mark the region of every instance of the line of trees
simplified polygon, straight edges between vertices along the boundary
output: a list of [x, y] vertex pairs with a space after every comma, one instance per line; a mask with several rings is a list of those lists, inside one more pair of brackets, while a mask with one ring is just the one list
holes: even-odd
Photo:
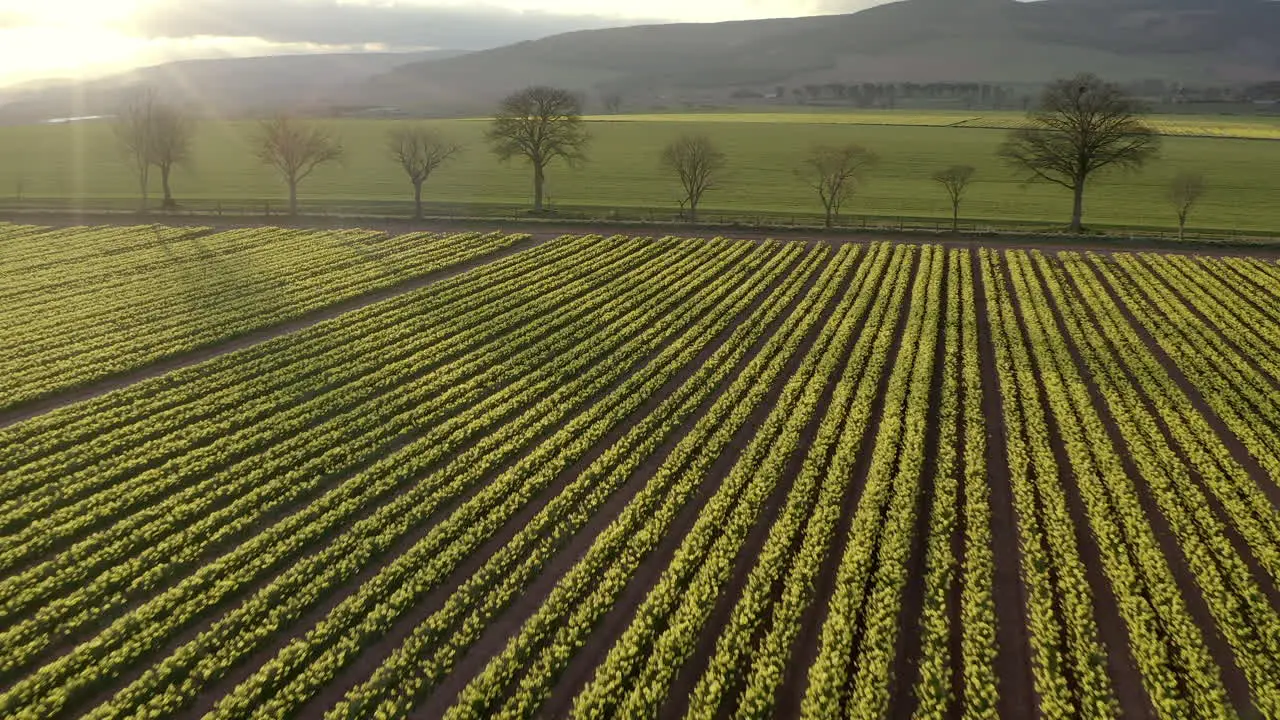
[[[1072, 192], [1073, 204], [1069, 231], [1082, 232], [1085, 189], [1098, 173], [1112, 169], [1137, 170], [1159, 155], [1162, 138], [1145, 120], [1146, 107], [1123, 92], [1122, 88], [1088, 73], [1050, 83], [1024, 126], [1011, 131], [997, 154], [1030, 181], [1048, 181]], [[511, 94], [502, 101], [484, 137], [499, 161], [524, 160], [532, 169], [533, 213], [545, 213], [547, 169], [558, 159], [572, 167], [586, 160], [591, 139], [582, 117], [582, 96], [564, 89], [536, 85]], [[154, 92], [145, 91], [130, 101], [116, 118], [116, 137], [138, 176], [144, 210], [151, 170], [156, 167], [162, 174], [166, 208], [175, 206], [169, 183], [171, 168], [190, 161], [194, 124], [183, 112], [160, 101]], [[290, 213], [297, 214], [298, 186], [320, 166], [343, 160], [345, 149], [339, 137], [319, 125], [284, 115], [260, 122], [255, 145], [258, 159], [278, 172], [288, 189]], [[797, 166], [796, 175], [817, 194], [827, 228], [833, 226], [880, 160], [874, 151], [857, 144], [814, 146]], [[659, 166], [679, 183], [677, 200], [682, 216], [695, 223], [705, 195], [719, 187], [729, 164], [727, 156], [707, 134], [691, 133], [674, 138], [659, 155]], [[403, 169], [413, 190], [415, 219], [422, 218], [423, 187], [433, 173], [462, 154], [464, 148], [427, 126], [403, 125], [389, 131], [386, 147], [388, 157]], [[1181, 236], [1193, 209], [1207, 191], [1207, 181], [1201, 172], [1182, 171], [1173, 179], [1166, 195], [1176, 214]], [[937, 171], [931, 178], [945, 193], [952, 211], [953, 231], [958, 230], [961, 204], [977, 176], [973, 166], [957, 165]]]

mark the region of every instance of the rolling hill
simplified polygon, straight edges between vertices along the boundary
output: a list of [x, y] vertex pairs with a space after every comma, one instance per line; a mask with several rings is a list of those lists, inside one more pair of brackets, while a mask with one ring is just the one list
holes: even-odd
[[415, 107], [465, 111], [487, 106], [501, 93], [532, 83], [550, 83], [582, 90], [613, 90], [656, 97], [708, 93], [740, 86], [766, 87], [830, 82], [953, 81], [1032, 83], [1087, 69], [1121, 81], [1154, 78], [1200, 84], [1253, 83], [1280, 78], [1280, 2], [1265, 0], [935, 0], [905, 0], [846, 15], [704, 24], [672, 24], [574, 32], [454, 58], [401, 66], [358, 89], [352, 96], [367, 104], [408, 103]]
[[1092, 71], [1114, 80], [1160, 79], [1194, 85], [1252, 84], [1280, 80], [1280, 0], [902, 0], [852, 14], [703, 24], [648, 25], [572, 32], [478, 52], [318, 55], [177, 62], [97, 81], [0, 93], [0, 120], [15, 121], [110, 113], [125, 90], [145, 82], [211, 115], [246, 116], [282, 109], [328, 112], [335, 108], [393, 107], [412, 113], [455, 116], [488, 111], [502, 94], [533, 83], [553, 84], [588, 93], [620, 92], [636, 107], [689, 99], [725, 99], [734, 89], [854, 82], [971, 82], [1030, 84], [1081, 71]]
[[0, 117], [10, 121], [39, 121], [44, 119], [110, 114], [128, 92], [141, 85], [154, 87], [165, 97], [188, 106], [207, 116], [240, 116], [258, 114], [283, 108], [302, 109], [330, 107], [356, 86], [401, 65], [461, 56], [461, 51], [437, 50], [409, 53], [347, 53], [284, 55], [264, 57], [202, 59], [174, 62], [89, 81], [34, 83], [0, 92]]

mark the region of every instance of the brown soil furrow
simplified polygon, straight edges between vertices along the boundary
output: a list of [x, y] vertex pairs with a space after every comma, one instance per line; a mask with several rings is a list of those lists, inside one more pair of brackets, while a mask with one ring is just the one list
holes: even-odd
[[[674, 681], [669, 696], [661, 711], [661, 717], [683, 717], [687, 711], [691, 695], [715, 653], [717, 643], [749, 578], [761, 549], [804, 466], [806, 449], [810, 448], [821, 424], [832, 410], [831, 401], [844, 370], [838, 370], [829, 377], [813, 417], [801, 435], [797, 446], [799, 450], [791, 457], [784, 476], [785, 480], [778, 487], [739, 553], [739, 558], [732, 575], [700, 635], [695, 649]], [[849, 337], [856, 339], [863, 331], [869, 317], [868, 313], [857, 320]], [[782, 595], [786, 571], [782, 571], [772, 590], [773, 603]], [[803, 541], [803, 532], [799, 532], [790, 544], [793, 554]], [[820, 324], [841, 323], [842, 318], [829, 317]], [[736, 688], [725, 697], [737, 697]], [[859, 262], [868, 262], [869, 258], [864, 253]], [[858, 272], [856, 267], [850, 270], [850, 274]], [[823, 458], [824, 467], [830, 458]], [[819, 496], [815, 490], [814, 501]], [[857, 292], [866, 292], [865, 287]]]
[[[776, 715], [782, 717], [798, 717], [805, 692], [808, 670], [818, 655], [821, 632], [829, 613], [830, 600], [833, 595], [843, 549], [864, 489], [874, 444], [880, 423], [874, 419], [883, 415], [888, 383], [893, 371], [893, 364], [889, 361], [883, 369], [868, 423], [860, 442], [860, 451], [846, 497], [842, 514], [832, 538], [832, 544], [827, 553], [827, 561], [816, 579], [812, 601], [804, 614], [800, 630], [790, 650], [791, 661], [779, 687]], [[889, 310], [889, 317], [884, 320], [893, 324], [893, 340], [887, 352], [889, 357], [897, 358], [901, 350], [911, 304], [909, 287], [900, 305]], [[915, 281], [920, 261], [920, 252], [916, 252], [908, 269], [909, 284]], [[887, 292], [887, 282], [880, 291]]]
[[261, 343], [308, 328], [346, 313], [412, 292], [553, 239], [550, 235], [539, 238], [527, 240], [501, 250], [446, 269], [418, 277], [395, 286], [378, 290], [309, 312], [293, 319], [254, 330], [234, 338], [154, 362], [146, 366], [103, 378], [74, 389], [0, 410], [0, 429], [60, 408], [101, 396], [113, 391]]
[[[1215, 622], [1201, 593], [1177, 538], [1153, 496], [1149, 485], [1141, 481], [1142, 474], [1128, 453], [1120, 452], [1119, 456], [1127, 476], [1132, 479], [1144, 516], [1150, 521], [1153, 532], [1189, 613], [1198, 627], [1207, 630], [1202, 635], [1216, 663], [1223, 671], [1223, 680], [1233, 704], [1237, 707], [1251, 707], [1248, 682], [1235, 663], [1231, 648], [1214, 628]], [[1059, 311], [1054, 311], [1055, 320], [1088, 390], [1095, 411], [1102, 420], [1114, 448], [1125, 448], [1127, 443], [1074, 339], [1067, 331]], [[1077, 303], [1087, 315], [1092, 315], [1086, 304], [1076, 297], [1056, 299], [1060, 302]], [[1144, 398], [1144, 410], [1155, 418], [1159, 418], [1148, 398]], [[1175, 447], [1164, 423], [1156, 420], [1171, 448]], [[1037, 277], [1042, 277], [1037, 266]], [[1171, 652], [1171, 657], [1176, 657], [1176, 652]]]
[[[429, 532], [436, 522], [426, 522], [398, 539], [394, 545], [338, 588], [328, 593], [318, 607], [304, 614], [295, 624], [306, 622], [308, 627], [417, 541]], [[202, 618], [156, 650], [149, 653], [148, 657], [165, 657], [206, 630], [221, 618], [223, 614], [271, 583], [284, 568], [277, 568], [209, 608]], [[270, 655], [263, 656], [268, 650], [259, 650], [252, 657], [256, 662], [242, 662], [217, 684], [220, 688], [229, 677], [239, 677], [256, 669], [260, 661], [273, 654], [294, 638], [276, 635], [269, 644]], [[475, 496], [484, 486], [478, 483], [441, 505], [432, 517], [437, 519], [447, 517], [450, 512]], [[351, 525], [365, 519], [407, 491], [407, 486], [357, 512], [346, 524]], [[120, 674], [112, 688], [124, 687], [142, 675], [149, 667], [145, 661], [133, 665], [128, 671]], [[519, 462], [522, 452], [516, 452], [495, 469], [495, 477]], [[87, 707], [106, 701], [114, 690], [105, 690], [81, 705]], [[463, 443], [452, 457], [465, 452], [484, 438], [475, 436]], [[525, 449], [533, 447], [556, 430], [552, 429], [525, 444]], [[197, 704], [202, 707], [214, 693], [201, 693]], [[424, 471], [423, 476], [447, 464], [450, 458], [446, 458], [431, 469]], [[314, 545], [302, 550], [303, 554], [321, 549]], [[220, 693], [211, 699], [216, 703]]]
[[1007, 445], [1003, 411], [1003, 390], [999, 382], [986, 287], [983, 278], [979, 249], [976, 245], [971, 248], [972, 275], [974, 279], [975, 311], [978, 315], [978, 341], [981, 360], [983, 395], [983, 414], [987, 421], [987, 469], [991, 482], [990, 502], [994, 568], [993, 595], [997, 620], [997, 651], [996, 669], [999, 687], [999, 717], [1040, 717], [1039, 702], [1034, 686], [1025, 593], [1020, 566], [1019, 536], [1010, 475], [1007, 463]]
[[[1109, 673], [1124, 718], [1155, 718], [1155, 712], [1144, 690], [1117, 601], [1101, 561], [1101, 551], [1090, 529], [1089, 515], [1080, 492], [1079, 483], [1059, 428], [1060, 419], [1053, 412], [1043, 378], [1044, 367], [1037, 375], [1036, 391], [1047, 424], [1050, 441], [1075, 532], [1080, 557], [1085, 569], [1085, 576], [1091, 590], [1092, 604], [1101, 642], [1107, 650]], [[1021, 298], [1015, 290], [1008, 261], [1000, 263], [1015, 316], [1024, 339], [1029, 337]], [[1033, 352], [1032, 359], [1039, 365], [1046, 360]], [[1114, 509], [1108, 498], [1107, 512], [1113, 513]]]
[[[667, 384], [645, 402], [639, 410], [612, 430], [583, 457], [562, 472], [555, 482], [504, 526], [503, 530], [484, 544], [453, 572], [445, 583], [432, 591], [388, 633], [365, 649], [361, 657], [302, 708], [302, 716], [321, 712], [342, 699], [348, 691], [362, 682], [407, 638], [414, 628], [441, 608], [458, 587], [474, 574], [576, 477], [594, 462], [638, 421], [653, 411], [715, 353], [729, 337], [740, 322], [754, 312], [795, 267], [794, 263], [772, 285], [762, 290], [748, 307]], [[482, 669], [489, 659], [505, 647], [506, 641], [540, 605], [555, 583], [573, 564], [640, 488], [640, 484], [627, 482], [593, 515], [584, 528], [567, 541], [531, 586], [522, 592], [519, 604], [508, 608], [487, 625], [483, 635], [458, 661], [444, 683], [454, 683], [465, 677], [467, 681]], [[657, 468], [657, 458], [670, 452], [681, 436], [678, 431], [641, 466]], [[689, 422], [696, 422], [706, 406], [700, 408]], [[454, 694], [466, 685], [464, 681], [456, 687]]]
[[[1174, 382], [1227, 448], [1236, 462], [1245, 469], [1276, 506], [1280, 508], [1280, 487], [1258, 463], [1241, 440], [1214, 411], [1199, 388], [1185, 375], [1175, 360], [1165, 352], [1156, 339], [1123, 300], [1117, 291], [1097, 269], [1086, 263], [1086, 267], [1106, 293], [1111, 303], [1115, 305], [1132, 330], [1141, 340], [1150, 355], [1157, 360], [1165, 372]], [[1138, 292], [1136, 284], [1133, 289]]]
[[[626, 631], [635, 612], [670, 563], [707, 503], [730, 472], [774, 407], [785, 386], [809, 353], [838, 302], [838, 295], [823, 309], [821, 318], [809, 331], [790, 358], [764, 399], [734, 436], [725, 450], [712, 465], [698, 492], [683, 508], [657, 548], [645, 559], [623, 593], [597, 625], [587, 641], [568, 664], [543, 708], [543, 714], [549, 718], [567, 715], [575, 697], [591, 679], [596, 668], [605, 658], [619, 636]], [[771, 329], [764, 335], [731, 376], [736, 377], [783, 321], [794, 312], [799, 303], [812, 288], [823, 268], [819, 268]], [[430, 708], [421, 707], [418, 717], [433, 717]], [[653, 472], [645, 470], [646, 482]], [[653, 470], [661, 465], [655, 462]]]
[[[948, 321], [948, 294], [953, 284], [959, 281], [959, 276], [953, 271], [946, 253], [939, 259], [946, 271], [938, 300], [940, 306], [938, 330], [934, 337], [934, 361], [928, 401], [929, 413], [925, 441], [925, 456], [917, 499], [917, 518], [908, 564], [910, 573], [903, 593], [898, 625], [900, 632], [891, 680], [889, 715], [896, 718], [911, 718], [918, 704], [914, 690], [922, 649], [921, 615], [924, 599], [926, 567], [926, 543], [933, 519], [932, 508], [937, 473], [941, 423], [938, 413], [942, 400], [944, 376], [947, 372], [945, 334]], [[953, 577], [954, 598], [958, 599], [959, 573]], [[958, 458], [963, 459], [963, 434], [958, 439]], [[959, 642], [958, 624], [952, 626], [953, 636]], [[953, 655], [953, 664], [959, 661], [959, 655]], [[958, 537], [953, 533], [953, 548]]]

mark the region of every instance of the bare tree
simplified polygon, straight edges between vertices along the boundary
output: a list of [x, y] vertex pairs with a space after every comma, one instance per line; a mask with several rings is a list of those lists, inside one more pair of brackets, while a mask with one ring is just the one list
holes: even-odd
[[1207, 182], [1203, 173], [1195, 171], [1185, 171], [1177, 174], [1170, 183], [1168, 198], [1177, 215], [1179, 226], [1179, 240], [1185, 239], [1185, 228], [1191, 211], [1207, 190]]
[[160, 170], [164, 197], [162, 207], [168, 209], [176, 207], [171, 190], [170, 179], [172, 170], [175, 166], [189, 163], [195, 130], [194, 120], [183, 110], [167, 104], [156, 104], [153, 108], [151, 123], [151, 162]]
[[1030, 125], [1014, 130], [1000, 148], [999, 155], [1013, 166], [1028, 173], [1031, 180], [1044, 180], [1061, 185], [1073, 192], [1074, 203], [1070, 228], [1073, 233], [1082, 231], [1083, 197], [1087, 182], [1094, 173], [1110, 167], [1136, 169], [1159, 154], [1160, 136], [1142, 119], [1146, 109], [1141, 103], [1126, 97], [1118, 85], [1105, 82], [1093, 74], [1082, 74], [1073, 78], [1056, 80], [1045, 89], [1038, 108], [1028, 114]]
[[262, 162], [277, 169], [288, 186], [290, 215], [297, 215], [297, 186], [320, 165], [342, 159], [344, 152], [343, 144], [335, 135], [324, 129], [291, 117], [281, 115], [260, 123], [256, 155]]
[[566, 90], [542, 86], [534, 86], [514, 93], [503, 100], [486, 135], [500, 161], [507, 161], [515, 157], [524, 157], [534, 169], [534, 212], [542, 212], [544, 203], [545, 172], [548, 165], [557, 158], [563, 159], [571, 166], [586, 159], [585, 149], [590, 139], [581, 116], [581, 103], [579, 97]]
[[608, 114], [617, 114], [620, 112], [623, 100], [619, 93], [606, 93], [602, 98], [605, 109]]
[[661, 156], [661, 165], [676, 174], [683, 189], [682, 208], [687, 206], [689, 222], [696, 222], [698, 205], [706, 192], [715, 188], [718, 177], [726, 164], [726, 158], [708, 136], [700, 134], [687, 134], [679, 137], [666, 146]]
[[155, 112], [158, 102], [157, 94], [152, 88], [143, 88], [133, 93], [124, 101], [116, 115], [113, 125], [113, 133], [124, 156], [133, 168], [140, 192], [140, 213], [148, 210], [150, 170], [153, 164], [153, 133]]
[[424, 184], [435, 170], [458, 155], [462, 151], [459, 145], [444, 138], [431, 128], [423, 126], [403, 126], [390, 131], [387, 142], [389, 153], [392, 159], [398, 163], [407, 174], [414, 189], [414, 219], [422, 219], [422, 189]]
[[857, 144], [850, 144], [842, 146], [815, 146], [797, 172], [805, 182], [817, 192], [825, 212], [825, 226], [830, 227], [838, 220], [842, 206], [853, 197], [865, 173], [878, 162], [877, 156], [871, 151]]
[[972, 166], [964, 165], [956, 165], [936, 173], [933, 177], [934, 181], [942, 185], [948, 196], [952, 206], [953, 214], [953, 233], [958, 232], [958, 221], [959, 207], [968, 188], [972, 181], [976, 171]]

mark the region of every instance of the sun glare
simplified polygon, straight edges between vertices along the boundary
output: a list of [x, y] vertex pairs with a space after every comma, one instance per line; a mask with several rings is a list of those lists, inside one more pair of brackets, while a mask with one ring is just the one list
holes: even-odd
[[0, 8], [24, 18], [32, 25], [86, 27], [99, 27], [128, 20], [138, 8], [141, 0], [41, 0], [37, 2], [0, 2]]

